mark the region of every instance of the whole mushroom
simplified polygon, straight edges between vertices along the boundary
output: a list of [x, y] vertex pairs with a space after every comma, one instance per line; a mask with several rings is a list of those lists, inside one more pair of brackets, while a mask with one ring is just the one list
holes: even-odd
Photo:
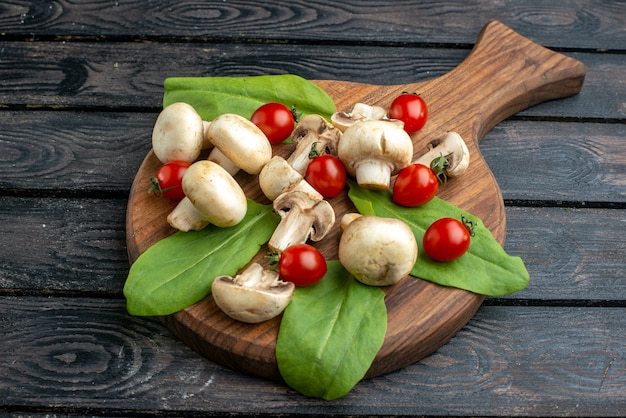
[[192, 106], [183, 102], [177, 102], [171, 104], [163, 109], [158, 116], [152, 131], [152, 145], [154, 153], [159, 160], [163, 163], [176, 160], [190, 162], [194, 162], [199, 156], [204, 145], [205, 137], [205, 123], [200, 116]]
[[268, 242], [269, 249], [273, 251], [283, 251], [291, 245], [306, 243], [308, 239], [319, 241], [329, 233], [335, 221], [335, 211], [328, 201], [322, 199], [300, 190], [292, 190], [279, 195], [273, 202], [274, 211], [279, 214], [282, 219]]
[[395, 284], [409, 274], [417, 259], [418, 247], [414, 234], [405, 222], [395, 218], [388, 218], [373, 216], [353, 216], [348, 214], [346, 220], [342, 219], [343, 231], [339, 242], [338, 256], [341, 263], [356, 279], [365, 284], [375, 286], [383, 286]]
[[[448, 177], [455, 177], [464, 173], [468, 168], [470, 161], [470, 154], [467, 145], [458, 133], [451, 131], [446, 133], [443, 137], [438, 138], [427, 145], [427, 152], [420, 156], [415, 162], [436, 169], [436, 174], [442, 173]], [[433, 159], [438, 161], [433, 165]]]
[[348, 173], [356, 178], [358, 184], [363, 188], [382, 190], [389, 188], [391, 176], [395, 174], [410, 163], [413, 156], [413, 144], [410, 136], [398, 125], [389, 121], [376, 120], [378, 121], [364, 121], [358, 122], [346, 129], [341, 138], [338, 145], [338, 156], [344, 164]]
[[192, 164], [185, 173], [182, 180], [182, 186], [185, 196], [168, 216], [167, 221], [172, 227], [182, 231], [199, 230], [211, 223], [219, 227], [227, 227], [236, 225], [243, 219], [247, 211], [247, 199], [239, 184], [219, 165], [207, 160], [201, 160]]
[[337, 144], [341, 136], [341, 132], [331, 124], [326, 121], [321, 115], [311, 114], [303, 117], [298, 123], [292, 133], [292, 140], [296, 143], [296, 147], [292, 154], [287, 158], [287, 162], [299, 173], [303, 176], [313, 155], [317, 155], [325, 153], [336, 154], [336, 150]]
[[262, 131], [253, 123], [240, 115], [232, 114], [222, 114], [211, 121], [207, 129], [206, 135], [214, 147], [207, 159], [214, 162], [225, 168], [230, 175], [236, 174], [240, 169], [250, 174], [258, 174], [266, 163], [272, 158], [272, 150], [270, 142]]
[[287, 282], [280, 279], [277, 271], [264, 269], [259, 263], [253, 263], [236, 277], [221, 276], [214, 279], [211, 292], [216, 305], [229, 316], [237, 320], [248, 323], [259, 323], [278, 316], [290, 302], [294, 294], [295, 286], [292, 282]]
[[276, 155], [265, 165], [259, 174], [259, 186], [267, 198], [273, 201], [282, 193], [293, 190], [300, 190], [310, 194], [319, 199], [323, 199], [323, 196], [306, 181], [301, 174], [296, 171], [283, 157]]

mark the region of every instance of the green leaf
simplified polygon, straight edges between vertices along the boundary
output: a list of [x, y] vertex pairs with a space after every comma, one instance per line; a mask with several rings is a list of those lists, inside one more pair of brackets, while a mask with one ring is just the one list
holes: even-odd
[[287, 384], [306, 396], [322, 398], [328, 400], [336, 399], [345, 395], [363, 378], [383, 343], [387, 327], [387, 314], [384, 298], [385, 294], [380, 288], [361, 284], [336, 260], [328, 262], [328, 272], [321, 281], [312, 286], [297, 288], [292, 301], [284, 312], [279, 331], [276, 348], [276, 354], [279, 371]]
[[337, 110], [333, 101], [318, 85], [296, 75], [286, 74], [282, 75], [250, 76], [244, 77], [179, 77], [167, 78], [164, 83], [165, 91], [163, 102], [164, 107], [175, 102], [185, 102], [193, 106], [203, 119], [209, 121], [224, 113], [235, 113], [247, 118], [261, 105], [270, 102], [280, 102], [290, 107], [294, 104], [297, 111], [306, 114], [318, 114], [328, 119]]
[[131, 267], [124, 288], [124, 294], [127, 300], [127, 310], [131, 315], [146, 316], [168, 315], [194, 304], [210, 293], [211, 285], [215, 277], [222, 275], [234, 275], [257, 254], [261, 246], [269, 240], [280, 219], [273, 211], [271, 205], [262, 205], [248, 199], [248, 208], [246, 216], [237, 226], [222, 228], [210, 225], [200, 231], [178, 232], [159, 241], [140, 255]]
[[[375, 191], [364, 189], [351, 182], [349, 196], [361, 214], [397, 218], [406, 222], [413, 231], [419, 246], [418, 258], [411, 272], [412, 276], [446, 286], [456, 287], [487, 296], [500, 296], [521, 290], [528, 285], [530, 278], [526, 268], [521, 258], [508, 255], [478, 218], [443, 200], [436, 197], [428, 203], [420, 207], [410, 208], [399, 206], [393, 202], [389, 191]], [[460, 220], [463, 215], [476, 224], [469, 249], [463, 256], [455, 260], [443, 263], [430, 259], [423, 250], [422, 242], [425, 231], [437, 218], [452, 217]]]

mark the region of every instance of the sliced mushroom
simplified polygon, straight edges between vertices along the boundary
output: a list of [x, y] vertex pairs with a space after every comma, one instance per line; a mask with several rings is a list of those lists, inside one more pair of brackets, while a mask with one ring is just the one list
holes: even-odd
[[203, 147], [204, 139], [204, 123], [201, 117], [191, 105], [183, 102], [177, 102], [171, 104], [163, 109], [157, 118], [152, 133], [152, 145], [154, 153], [159, 160], [163, 163], [176, 160], [191, 162], [195, 161], [200, 154]]
[[232, 114], [223, 114], [214, 119], [207, 127], [207, 135], [214, 147], [209, 155], [208, 159], [222, 166], [231, 175], [236, 174], [240, 169], [250, 174], [258, 174], [264, 166], [272, 157], [272, 150], [270, 142], [262, 131], [253, 123], [240, 115]]
[[296, 147], [292, 154], [287, 158], [287, 162], [299, 173], [304, 177], [308, 164], [313, 156], [325, 153], [336, 154], [337, 143], [341, 136], [341, 132], [331, 124], [326, 121], [323, 117], [319, 115], [312, 114], [303, 117], [295, 128], [292, 134], [292, 140], [296, 143]]
[[343, 266], [358, 280], [367, 285], [380, 286], [393, 285], [409, 274], [417, 259], [418, 251], [417, 243], [414, 235], [410, 228], [401, 220], [394, 218], [386, 218], [374, 216], [357, 216], [349, 218], [345, 223], [342, 218], [342, 224], [347, 224], [341, 235], [338, 252], [339, 259]]
[[200, 160], [191, 165], [183, 175], [182, 186], [185, 196], [168, 216], [167, 221], [172, 227], [182, 231], [199, 230], [205, 227], [210, 223], [220, 227], [226, 227], [238, 224], [243, 218], [247, 211], [247, 199], [239, 184], [221, 167], [215, 163], [205, 160]]
[[[442, 173], [449, 177], [455, 177], [461, 175], [467, 170], [470, 160], [470, 154], [466, 144], [458, 133], [450, 131], [442, 137], [430, 142], [427, 146], [427, 152], [418, 158], [415, 162], [433, 168], [438, 176]], [[434, 159], [438, 161], [433, 163]]]
[[397, 124], [401, 127], [403, 127], [403, 121], [388, 119], [385, 109], [379, 106], [373, 106], [363, 103], [356, 103], [350, 112], [336, 112], [331, 117], [331, 123], [343, 133], [349, 126], [361, 121], [372, 120], [386, 120], [391, 121]]
[[267, 198], [273, 201], [281, 194], [293, 190], [300, 190], [310, 194], [318, 199], [323, 199], [323, 196], [318, 192], [282, 157], [277, 155], [273, 157], [263, 168], [259, 174], [259, 186]]
[[234, 319], [248, 323], [259, 323], [278, 316], [291, 301], [296, 286], [291, 282], [287, 282], [280, 279], [277, 271], [264, 269], [259, 263], [253, 263], [236, 277], [222, 276], [215, 278], [212, 284], [212, 296], [217, 306], [228, 315]]
[[328, 234], [335, 222], [335, 215], [333, 207], [326, 200], [314, 198], [311, 194], [298, 190], [292, 190], [279, 195], [273, 202], [274, 209], [282, 218], [269, 241], [268, 246], [270, 250], [282, 251], [294, 244], [306, 243], [308, 239], [319, 241]]
[[391, 175], [395, 174], [410, 163], [413, 155], [413, 146], [411, 138], [400, 126], [388, 121], [362, 121], [351, 126], [344, 132], [338, 145], [338, 156], [344, 164], [348, 173], [356, 178], [358, 184], [365, 188], [383, 190], [389, 188]]

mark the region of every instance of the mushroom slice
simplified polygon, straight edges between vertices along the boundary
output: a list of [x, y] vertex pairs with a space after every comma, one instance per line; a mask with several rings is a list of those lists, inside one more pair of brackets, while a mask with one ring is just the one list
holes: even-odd
[[304, 176], [307, 168], [312, 156], [325, 153], [336, 154], [337, 143], [341, 136], [341, 131], [336, 128], [319, 115], [311, 114], [303, 117], [294, 129], [292, 136], [292, 140], [296, 143], [296, 147], [292, 154], [287, 158], [287, 162], [299, 173]]
[[250, 174], [258, 174], [264, 166], [272, 157], [272, 150], [270, 142], [262, 131], [253, 123], [240, 115], [232, 114], [222, 114], [213, 120], [207, 127], [206, 135], [214, 146], [207, 159], [224, 167], [229, 174], [234, 175], [241, 169]]
[[455, 132], [451, 131], [442, 137], [430, 142], [427, 146], [427, 152], [417, 159], [415, 163], [422, 164], [432, 168], [439, 177], [443, 176], [454, 177], [461, 175], [467, 170], [470, 160], [470, 154], [466, 144], [460, 135]]
[[357, 216], [345, 215], [351, 217], [346, 220], [342, 219], [342, 224], [347, 224], [341, 235], [338, 252], [339, 259], [343, 266], [358, 280], [367, 285], [380, 286], [393, 285], [409, 274], [417, 259], [418, 251], [417, 243], [413, 233], [406, 223], [398, 219], [373, 216]]
[[278, 272], [265, 269], [258, 263], [253, 263], [236, 277], [224, 276], [219, 276], [212, 282], [212, 296], [217, 306], [228, 315], [234, 319], [248, 323], [259, 323], [278, 316], [290, 302], [293, 296], [295, 285], [291, 282], [280, 280]]
[[247, 199], [240, 185], [220, 166], [212, 161], [201, 160], [194, 163], [188, 168], [183, 177], [182, 186], [185, 196], [168, 216], [167, 221], [172, 227], [182, 231], [199, 230], [212, 223], [219, 227], [234, 226], [242, 220], [247, 211]]
[[331, 117], [331, 123], [343, 133], [349, 126], [361, 121], [372, 120], [386, 120], [391, 121], [397, 124], [401, 127], [404, 125], [402, 121], [393, 119], [388, 119], [386, 113], [385, 109], [379, 106], [373, 106], [363, 103], [356, 103], [350, 112], [335, 112]]
[[157, 158], [163, 163], [176, 160], [191, 162], [195, 161], [200, 154], [203, 147], [204, 139], [204, 123], [200, 116], [192, 106], [183, 102], [177, 102], [171, 104], [163, 109], [158, 116], [154, 126], [152, 134], [152, 143], [153, 151]]
[[319, 199], [323, 199], [323, 196], [318, 192], [282, 157], [277, 155], [273, 157], [263, 168], [259, 174], [259, 186], [267, 198], [273, 201], [276, 197], [285, 192], [293, 190], [301, 190], [310, 194]]
[[268, 243], [269, 249], [273, 251], [283, 251], [292, 245], [306, 243], [308, 239], [319, 241], [328, 234], [335, 222], [335, 215], [333, 207], [326, 200], [317, 198], [305, 192], [298, 190], [292, 190], [279, 195], [273, 202], [274, 209], [282, 218]]
[[338, 145], [338, 156], [345, 166], [348, 173], [356, 178], [358, 184], [363, 188], [382, 190], [389, 188], [391, 175], [395, 174], [410, 163], [413, 156], [413, 144], [411, 138], [402, 127], [389, 121], [362, 121], [350, 126], [343, 134]]

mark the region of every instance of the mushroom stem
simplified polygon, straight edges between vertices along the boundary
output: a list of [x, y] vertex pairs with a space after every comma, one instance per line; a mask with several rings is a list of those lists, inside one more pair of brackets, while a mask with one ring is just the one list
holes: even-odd
[[392, 164], [389, 164], [386, 160], [378, 159], [364, 159], [355, 164], [355, 170], [357, 183], [362, 187], [377, 190], [385, 190], [389, 188], [392, 169]]
[[184, 197], [177, 205], [168, 216], [167, 219], [168, 223], [174, 228], [183, 231], [196, 230], [200, 230], [210, 224], [205, 215], [198, 211], [188, 197]]
[[293, 245], [306, 243], [308, 239], [319, 241], [328, 234], [335, 222], [335, 215], [333, 207], [325, 199], [318, 199], [305, 192], [294, 190], [282, 194], [275, 199], [273, 205], [275, 210], [282, 218], [268, 243], [269, 249], [273, 251], [282, 251]]
[[211, 151], [207, 159], [219, 165], [223, 168], [232, 176], [234, 176], [241, 169], [217, 147], [214, 147]]

